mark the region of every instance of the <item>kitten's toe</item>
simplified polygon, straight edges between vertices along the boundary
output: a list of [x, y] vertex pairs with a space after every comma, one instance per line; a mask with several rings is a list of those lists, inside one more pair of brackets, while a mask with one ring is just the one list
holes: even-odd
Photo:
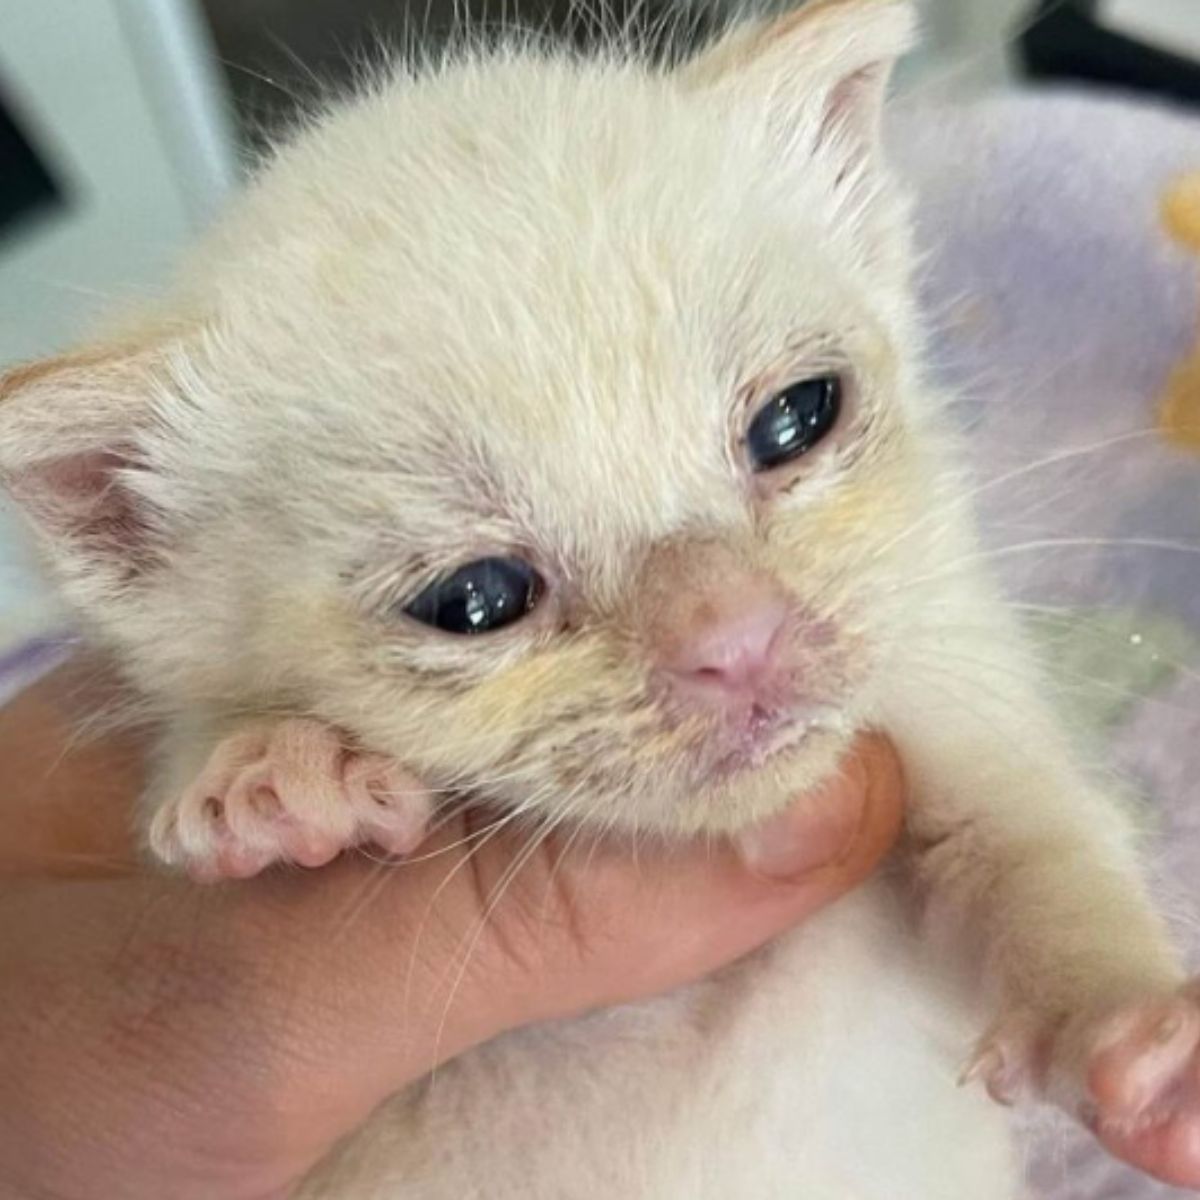
[[271, 852], [271, 859], [308, 867], [323, 866], [355, 842], [357, 821], [340, 779], [344, 754], [338, 735], [315, 722], [285, 722], [270, 740], [264, 754], [246, 766], [233, 780], [226, 795], [227, 820], [239, 844], [250, 849]]
[[247, 764], [265, 751], [266, 739], [257, 731], [243, 733], [223, 740], [214, 750], [201, 773], [182, 794], [161, 805], [154, 814], [147, 831], [147, 841], [152, 852], [164, 864], [185, 871], [198, 881], [206, 882], [224, 878], [240, 878], [257, 873], [269, 858], [241, 843], [229, 824], [227, 798], [231, 785]]
[[1083, 1072], [1084, 1094], [1080, 1115], [1112, 1153], [1152, 1175], [1177, 1186], [1200, 1189], [1200, 990], [1193, 984], [1171, 998], [1158, 997], [1124, 1006], [1089, 1025], [1083, 1032]]
[[1086, 1091], [1105, 1121], [1114, 1124], [1137, 1124], [1154, 1115], [1155, 1109], [1170, 1100], [1194, 1063], [1200, 1041], [1200, 1009], [1193, 994], [1187, 992], [1169, 999], [1130, 1005], [1094, 1024], [1085, 1034]]
[[355, 755], [345, 766], [344, 775], [346, 787], [360, 821], [361, 841], [372, 843], [390, 855], [409, 855], [425, 840], [432, 813], [431, 795], [420, 779], [394, 761], [377, 755]]
[[232, 782], [226, 800], [229, 822], [239, 847], [250, 861], [256, 856], [265, 856], [265, 863], [284, 861], [307, 867], [319, 867], [331, 861], [352, 842], [354, 823], [343, 802], [336, 795], [329, 797], [325, 779], [294, 778], [286, 763], [270, 755], [246, 767]]
[[209, 793], [196, 802], [187, 797], [178, 805], [165, 808], [156, 817], [150, 829], [149, 840], [151, 848], [161, 861], [167, 865], [182, 870], [197, 882], [215, 882], [222, 879], [242, 879], [258, 874], [274, 857], [270, 849], [242, 844], [230, 829], [224, 815], [224, 805]]

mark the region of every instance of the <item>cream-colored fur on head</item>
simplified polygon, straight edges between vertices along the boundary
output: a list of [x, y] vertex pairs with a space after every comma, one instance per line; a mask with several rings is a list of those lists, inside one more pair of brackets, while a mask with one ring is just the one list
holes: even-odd
[[[402, 1096], [311, 1185], [320, 1197], [715, 1199], [1009, 1200], [1004, 1137], [974, 1096], [954, 1088], [964, 1003], [945, 987], [945, 970], [975, 981], [997, 1016], [972, 1067], [997, 1097], [1029, 1087], [1087, 1115], [1110, 1147], [1148, 1169], [1200, 1186], [1200, 1009], [1143, 894], [1128, 833], [1058, 727], [1020, 633], [984, 576], [934, 396], [923, 379], [906, 201], [879, 152], [879, 111], [890, 66], [912, 37], [912, 11], [902, 0], [821, 0], [792, 16], [739, 28], [680, 70], [655, 69], [619, 48], [586, 60], [519, 43], [388, 78], [283, 148], [185, 273], [167, 327], [135, 327], [123, 344], [9, 376], [0, 413], [0, 475], [30, 516], [62, 590], [168, 728], [165, 771], [149, 805], [168, 817], [224, 732], [258, 772], [269, 744], [338, 762], [331, 725], [432, 783], [472, 791], [554, 822], [673, 835], [738, 828], [785, 804], [830, 769], [854, 730], [875, 723], [901, 747], [912, 795], [904, 873], [746, 966], [696, 990], [598, 1020], [506, 1038], [448, 1068], [435, 1089]], [[784, 664], [820, 716], [796, 743], [730, 774], [712, 749], [725, 735], [718, 718], [672, 712], [656, 682], [664, 646], [743, 586], [786, 606]], [[423, 587], [472, 558], [515, 552], [542, 572], [547, 594], [526, 618], [486, 638], [442, 637], [403, 615]], [[798, 380], [840, 375], [846, 404], [834, 433], [791, 466], [757, 476], [747, 468], [746, 421], [766, 399]], [[369, 775], [396, 767], [360, 754], [354, 782], [377, 839], [410, 845], [412, 822], [380, 826]], [[316, 863], [356, 837], [363, 821], [340, 811], [341, 832], [291, 857]], [[250, 845], [225, 873], [254, 871], [279, 848]], [[925, 960], [904, 905], [920, 907], [937, 962]], [[240, 729], [275, 714], [310, 720]]]
[[[281, 152], [220, 231], [195, 256], [179, 299], [188, 327], [100, 365], [72, 362], [17, 384], [0, 424], [0, 467], [26, 498], [68, 595], [119, 654], [137, 686], [169, 711], [289, 708], [333, 722], [440, 783], [478, 787], [555, 812], [572, 796], [576, 815], [601, 823], [671, 830], [743, 824], [817, 777], [878, 699], [876, 682], [912, 606], [886, 600], [907, 573], [935, 567], [928, 536], [897, 536], [935, 497], [923, 434], [929, 401], [914, 370], [905, 205], [877, 155], [877, 117], [888, 69], [913, 32], [904, 4], [823, 4], [781, 25], [734, 36], [679, 72], [656, 70], [618, 51], [587, 60], [525, 47], [459, 56], [417, 77], [400, 72]], [[642, 634], [652, 615], [645, 560], [664, 543], [695, 545], [694, 577], [729, 559], [780, 576], [797, 607], [836, 628], [835, 644], [802, 667], [833, 717], [807, 752], [732, 788], [698, 779], [695, 748], [708, 732], [699, 722], [668, 728], [649, 688]], [[543, 612], [493, 639], [442, 639], [400, 617], [399, 605], [433, 577], [483, 553], [523, 552], [552, 584]], [[731, 441], [749, 405], [809, 373], [842, 370], [852, 394], [838, 438], [782, 490], [759, 497]], [[120, 517], [57, 515], [63, 456], [92, 468], [85, 497]]]

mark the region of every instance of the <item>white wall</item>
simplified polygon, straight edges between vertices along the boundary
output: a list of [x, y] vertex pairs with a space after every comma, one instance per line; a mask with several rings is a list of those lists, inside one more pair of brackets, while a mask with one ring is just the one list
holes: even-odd
[[[217, 65], [208, 57], [193, 0], [0, 0], [0, 83], [25, 133], [70, 194], [69, 208], [33, 218], [0, 241], [0, 370], [12, 361], [51, 353], [77, 340], [113, 302], [155, 290], [183, 243], [190, 239], [234, 178], [236, 155], [230, 120], [222, 101]], [[14, 525], [0, 501], [0, 652], [27, 634], [46, 629], [57, 619], [34, 577]]]
[[1032, 9], [1034, 0], [917, 0], [924, 20], [927, 46], [909, 74], [934, 73], [951, 84], [958, 83], [971, 87], [995, 84], [1005, 79], [1007, 47], [1018, 19]]
[[70, 207], [28, 223], [0, 242], [0, 364], [53, 351], [76, 339], [110, 300], [155, 287], [168, 265], [232, 180], [235, 155], [231, 125], [221, 103], [215, 66], [206, 59], [192, 0], [10, 0], [0, 3], [0, 81], [35, 146], [66, 185]]
[[1148, 44], [1200, 59], [1200, 4], [1195, 0], [1106, 0], [1101, 11], [1103, 19], [1126, 32], [1131, 33]]

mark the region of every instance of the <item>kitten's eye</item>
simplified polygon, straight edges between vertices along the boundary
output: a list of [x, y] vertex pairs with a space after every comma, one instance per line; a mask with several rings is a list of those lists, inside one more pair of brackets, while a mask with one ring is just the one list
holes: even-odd
[[842, 381], [837, 375], [832, 375], [797, 382], [773, 397], [757, 414], [750, 425], [746, 440], [752, 464], [756, 471], [768, 471], [802, 456], [828, 435], [837, 422], [842, 402]]
[[420, 593], [404, 610], [413, 619], [450, 633], [461, 634], [477, 634], [497, 630], [520, 619], [536, 605], [544, 588], [543, 580], [530, 565], [518, 558], [483, 558], [465, 565]]

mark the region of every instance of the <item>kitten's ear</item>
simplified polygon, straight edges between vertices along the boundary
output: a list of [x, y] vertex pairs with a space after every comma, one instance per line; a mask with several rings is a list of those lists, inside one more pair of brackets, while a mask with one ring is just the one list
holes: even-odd
[[0, 486], [28, 519], [52, 565], [74, 576], [100, 572], [110, 580], [130, 580], [154, 558], [153, 536], [158, 516], [139, 479], [147, 470], [141, 437], [154, 423], [156, 384], [165, 362], [165, 344], [156, 337], [113, 344], [14, 369], [0, 379]]
[[785, 154], [800, 161], [825, 149], [838, 158], [842, 179], [868, 174], [877, 154], [884, 97], [895, 63], [915, 42], [916, 16], [910, 0], [815, 0], [780, 18], [751, 23], [725, 37], [680, 69], [685, 87], [713, 92], [766, 117]]

